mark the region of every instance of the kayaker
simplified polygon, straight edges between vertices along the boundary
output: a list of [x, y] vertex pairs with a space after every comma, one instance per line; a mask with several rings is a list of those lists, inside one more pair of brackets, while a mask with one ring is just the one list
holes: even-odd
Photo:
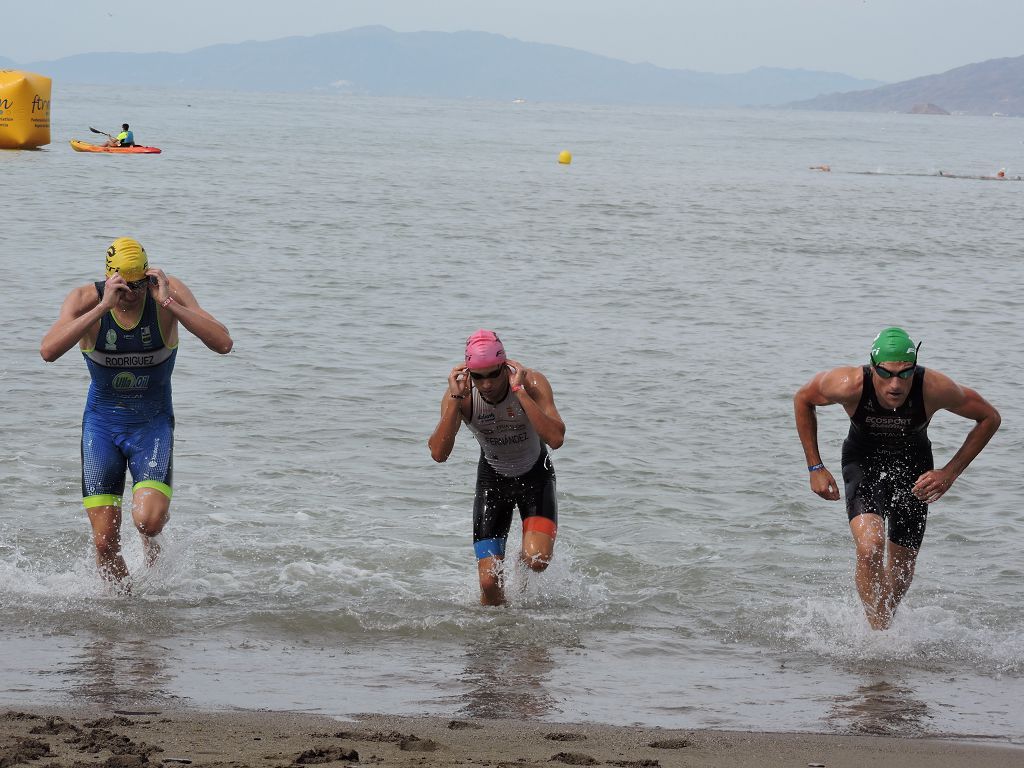
[[122, 126], [122, 131], [115, 137], [110, 138], [106, 143], [105, 146], [116, 147], [120, 146], [129, 147], [135, 146], [134, 137], [133, 133], [130, 129], [129, 124], [125, 123]]

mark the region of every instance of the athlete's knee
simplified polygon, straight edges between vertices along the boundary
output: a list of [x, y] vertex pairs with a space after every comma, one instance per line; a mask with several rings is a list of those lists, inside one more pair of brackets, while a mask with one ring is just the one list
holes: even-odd
[[146, 521], [136, 523], [137, 530], [143, 535], [149, 537], [153, 537], [159, 535], [162, 531], [165, 525], [163, 521], [152, 522]]
[[155, 536], [160, 534], [165, 526], [169, 516], [166, 512], [143, 516], [134, 519], [135, 526], [142, 535], [150, 537]]
[[133, 522], [138, 531], [143, 535], [149, 537], [155, 536], [161, 533], [169, 519], [169, 510], [164, 506], [159, 504], [154, 507], [145, 508], [133, 510]]
[[490, 558], [478, 562], [478, 575], [481, 594], [481, 604], [486, 605], [500, 605], [504, 603], [504, 582], [500, 567], [500, 561]]
[[144, 536], [151, 537], [160, 534], [169, 519], [170, 489], [162, 484], [155, 484], [151, 485], [140, 483], [135, 486], [133, 501], [132, 517], [136, 528]]
[[882, 561], [884, 557], [885, 547], [884, 537], [869, 534], [858, 537], [856, 541], [856, 552], [858, 560], [867, 563], [877, 563]]
[[532, 571], [539, 572], [546, 570], [552, 558], [557, 526], [553, 520], [540, 516], [530, 516], [523, 521], [523, 539], [521, 559]]
[[528, 567], [535, 572], [542, 572], [546, 570], [550, 561], [540, 556], [535, 556], [525, 560]]
[[522, 551], [518, 558], [523, 561], [530, 570], [534, 570], [539, 573], [544, 570], [547, 570], [548, 566], [551, 562], [552, 552], [554, 545], [554, 541], [545, 537], [540, 541], [529, 541], [537, 538], [529, 537], [522, 544]]

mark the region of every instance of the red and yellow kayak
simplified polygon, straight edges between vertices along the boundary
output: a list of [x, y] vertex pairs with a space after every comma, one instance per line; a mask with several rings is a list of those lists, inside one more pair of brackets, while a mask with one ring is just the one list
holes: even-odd
[[109, 153], [120, 154], [159, 154], [162, 150], [158, 148], [146, 146], [113, 147], [93, 144], [75, 139], [70, 140], [71, 148], [79, 152]]

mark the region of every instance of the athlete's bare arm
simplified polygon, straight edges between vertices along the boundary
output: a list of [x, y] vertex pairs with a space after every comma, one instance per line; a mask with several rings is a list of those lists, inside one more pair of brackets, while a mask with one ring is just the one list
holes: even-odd
[[428, 445], [433, 459], [437, 462], [444, 462], [449, 457], [454, 445], [456, 436], [462, 424], [463, 417], [469, 417], [469, 397], [471, 393], [471, 384], [468, 370], [463, 363], [453, 367], [448, 378], [448, 386], [442, 398], [440, 419], [428, 441]]
[[943, 495], [987, 444], [1000, 426], [1001, 418], [997, 410], [974, 390], [959, 385], [947, 376], [929, 368], [925, 380], [924, 396], [926, 411], [929, 417], [937, 411], [943, 409], [976, 422], [959, 449], [944, 467], [926, 472], [917, 479], [913, 491], [918, 498], [928, 503], [936, 501]]
[[[794, 397], [794, 411], [797, 429], [808, 467], [823, 464], [818, 447], [816, 407], [841, 403], [849, 414], [855, 409], [860, 397], [863, 386], [863, 370], [858, 366], [845, 366], [816, 374], [810, 381], [798, 390]], [[823, 467], [810, 473], [811, 491], [828, 500], [838, 500], [840, 496], [839, 489], [834, 477], [828, 469]]]
[[127, 284], [120, 275], [114, 275], [106, 281], [103, 299], [100, 299], [94, 285], [90, 284], [72, 290], [63, 303], [57, 320], [45, 335], [41, 343], [40, 350], [41, 357], [48, 362], [55, 361], [77, 344], [90, 335], [94, 336], [100, 320], [104, 314], [115, 306], [122, 291], [129, 291]]
[[[162, 312], [167, 313], [203, 342], [210, 349], [220, 354], [227, 354], [232, 350], [233, 343], [227, 328], [201, 307], [188, 287], [179, 279], [165, 274], [160, 268], [150, 268], [146, 274], [157, 279], [157, 285], [151, 287], [152, 297], [162, 306]], [[165, 338], [169, 346], [176, 346], [178, 339], [176, 326], [168, 329]], [[168, 297], [174, 300], [163, 306]]]
[[526, 414], [541, 440], [553, 449], [557, 449], [564, 443], [565, 426], [555, 406], [552, 389], [549, 382], [543, 374], [538, 371], [526, 368], [514, 360], [508, 360], [507, 364], [514, 370], [510, 377], [510, 385], [514, 390], [523, 387], [515, 392]]

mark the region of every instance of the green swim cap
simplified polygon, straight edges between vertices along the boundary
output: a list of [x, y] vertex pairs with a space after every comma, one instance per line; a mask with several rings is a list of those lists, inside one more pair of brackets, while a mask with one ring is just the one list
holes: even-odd
[[897, 327], [890, 327], [881, 331], [872, 342], [871, 357], [875, 363], [888, 362], [916, 362], [918, 345], [914, 343], [905, 330]]

